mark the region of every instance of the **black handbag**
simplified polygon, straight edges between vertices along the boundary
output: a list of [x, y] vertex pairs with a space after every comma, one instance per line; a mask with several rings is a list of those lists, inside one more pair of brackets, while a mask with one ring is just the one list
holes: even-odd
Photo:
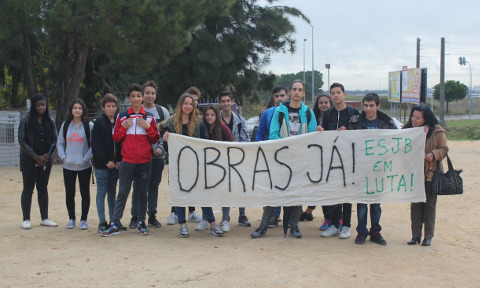
[[444, 173], [440, 169], [440, 165], [438, 160], [437, 163], [437, 171], [432, 171], [432, 162], [429, 170], [427, 173], [426, 185], [425, 186], [427, 195], [450, 195], [463, 194], [463, 180], [460, 175], [463, 170], [454, 170], [453, 166], [449, 157], [447, 153], [448, 171]]

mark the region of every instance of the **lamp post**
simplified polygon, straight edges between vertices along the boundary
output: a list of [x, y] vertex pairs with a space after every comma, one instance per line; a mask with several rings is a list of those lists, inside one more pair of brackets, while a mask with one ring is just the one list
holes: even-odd
[[327, 89], [330, 89], [330, 76], [329, 74], [330, 64], [325, 64], [325, 68], [327, 69], [328, 84]]
[[305, 83], [305, 43], [307, 40], [308, 39], [304, 39], [303, 46], [303, 83]]
[[471, 94], [472, 84], [472, 75], [470, 62], [465, 60], [465, 57], [459, 57], [459, 64], [462, 65], [466, 65], [467, 62], [469, 64], [470, 76], [470, 80], [469, 97], [469, 118], [471, 121], [471, 114], [472, 98]]

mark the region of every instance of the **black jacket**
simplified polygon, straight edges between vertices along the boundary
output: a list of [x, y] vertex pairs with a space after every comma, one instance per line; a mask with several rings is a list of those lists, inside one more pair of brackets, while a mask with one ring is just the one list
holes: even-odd
[[[397, 127], [394, 122], [392, 118], [386, 114], [378, 110], [377, 111], [377, 116], [379, 120], [378, 129], [397, 129]], [[366, 115], [364, 111], [362, 111], [360, 115], [356, 115], [351, 118], [349, 122], [348, 129], [349, 130], [354, 130], [367, 129], [367, 128], [364, 124], [364, 123], [363, 119], [365, 119]]]
[[[35, 154], [33, 146], [35, 145], [34, 133], [28, 133], [27, 121], [29, 116], [28, 114], [22, 118], [18, 130], [18, 139], [20, 146], [20, 152], [28, 156], [33, 159]], [[51, 145], [47, 155], [51, 156], [54, 151], [56, 147], [57, 137], [56, 131], [55, 124], [51, 118], [45, 117], [44, 116], [44, 120], [49, 121], [50, 129], [49, 127], [50, 133], [50, 137]], [[28, 123], [28, 125], [34, 125], [34, 123]]]
[[115, 127], [115, 119], [113, 124], [111, 123], [109, 118], [103, 113], [95, 122], [91, 135], [91, 143], [95, 169], [96, 168], [101, 169], [107, 169], [106, 164], [110, 161], [114, 162], [114, 163], [122, 161], [121, 150], [121, 143], [115, 143], [112, 137], [113, 128]]

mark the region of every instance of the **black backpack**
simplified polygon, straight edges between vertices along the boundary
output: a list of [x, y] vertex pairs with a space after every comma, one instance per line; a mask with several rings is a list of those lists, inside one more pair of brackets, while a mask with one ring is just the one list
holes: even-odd
[[[89, 149], [91, 147], [90, 138], [91, 135], [90, 130], [89, 121], [84, 121], [83, 124], [85, 133], [87, 140], [88, 145]], [[65, 148], [67, 144], [66, 138], [68, 130], [69, 124], [69, 122], [67, 126], [66, 120], [63, 125], [63, 135], [65, 142]]]

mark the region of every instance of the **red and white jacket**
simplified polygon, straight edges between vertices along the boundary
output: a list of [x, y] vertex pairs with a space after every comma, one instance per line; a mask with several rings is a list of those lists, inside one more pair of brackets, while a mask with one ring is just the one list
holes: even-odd
[[[160, 137], [159, 133], [157, 129], [155, 120], [152, 114], [145, 111], [143, 106], [139, 112], [140, 113], [135, 113], [131, 107], [126, 111], [119, 112], [113, 134], [113, 140], [118, 143], [122, 143], [122, 153], [123, 161], [130, 163], [137, 164], [145, 163], [151, 161], [152, 157], [152, 144], [157, 143]], [[151, 126], [147, 129], [138, 126], [136, 122], [137, 118], [144, 118]], [[126, 129], [123, 127], [123, 123], [129, 118], [133, 119], [133, 125]]]

